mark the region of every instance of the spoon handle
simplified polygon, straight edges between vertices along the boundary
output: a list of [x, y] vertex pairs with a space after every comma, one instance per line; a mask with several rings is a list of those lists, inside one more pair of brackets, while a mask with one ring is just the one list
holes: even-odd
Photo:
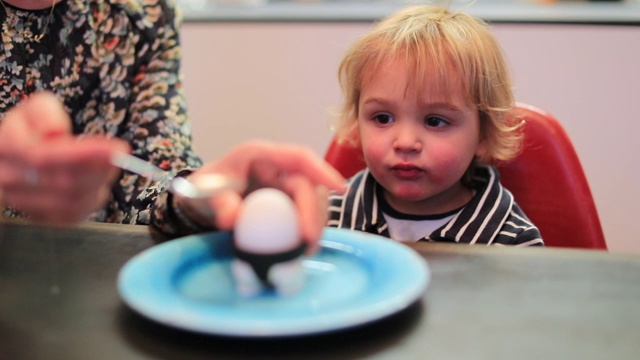
[[197, 176], [195, 183], [181, 177], [174, 177], [169, 173], [154, 165], [148, 162], [127, 153], [117, 152], [111, 156], [111, 163], [115, 166], [120, 168], [159, 182], [164, 187], [169, 191], [186, 198], [195, 199], [206, 199], [226, 190], [231, 190], [240, 191], [246, 187], [245, 183], [237, 177], [218, 174], [208, 174]]
[[129, 154], [121, 152], [115, 152], [111, 158], [111, 163], [115, 166], [134, 173], [151, 179], [155, 181], [163, 182], [171, 180], [172, 176], [171, 174], [148, 162]]

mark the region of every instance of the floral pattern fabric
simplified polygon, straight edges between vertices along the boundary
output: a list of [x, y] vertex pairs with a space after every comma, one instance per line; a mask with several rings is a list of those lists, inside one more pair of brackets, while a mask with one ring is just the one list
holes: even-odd
[[[63, 0], [55, 6], [51, 20], [47, 23], [51, 9], [32, 11], [20, 9], [5, 3], [6, 9], [0, 8], [0, 19], [3, 23], [0, 57], [0, 116], [34, 92], [48, 90], [53, 92], [61, 99], [73, 122], [73, 132], [77, 135], [100, 135], [124, 139], [131, 145], [133, 154], [173, 173], [202, 166], [201, 160], [193, 151], [190, 125], [187, 116], [180, 69], [181, 56], [178, 30], [180, 19], [172, 0]], [[153, 225], [165, 233], [174, 234], [180, 230], [170, 219], [167, 194], [159, 185], [133, 174], [124, 172], [113, 187], [110, 199], [104, 209], [91, 215], [88, 220], [106, 222]], [[36, 35], [45, 32], [40, 42], [29, 41], [23, 34], [27, 30]], [[19, 216], [19, 210], [6, 208], [2, 213], [6, 216]]]

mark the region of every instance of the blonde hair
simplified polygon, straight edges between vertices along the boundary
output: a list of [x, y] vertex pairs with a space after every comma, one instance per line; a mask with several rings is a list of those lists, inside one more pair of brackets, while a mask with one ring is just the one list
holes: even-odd
[[445, 71], [454, 70], [467, 93], [468, 99], [477, 105], [479, 113], [481, 137], [487, 148], [486, 154], [479, 161], [486, 162], [508, 160], [514, 157], [520, 149], [521, 133], [517, 130], [522, 124], [510, 114], [514, 107], [514, 99], [509, 74], [501, 48], [491, 33], [486, 23], [462, 12], [452, 12], [436, 6], [414, 6], [403, 9], [380, 22], [374, 29], [351, 46], [340, 65], [338, 73], [344, 97], [336, 129], [336, 135], [340, 141], [359, 142], [357, 130], [358, 103], [366, 71], [370, 72], [385, 61], [403, 55], [417, 78], [423, 79], [426, 72], [434, 69], [440, 73], [434, 80], [446, 85], [451, 76]]

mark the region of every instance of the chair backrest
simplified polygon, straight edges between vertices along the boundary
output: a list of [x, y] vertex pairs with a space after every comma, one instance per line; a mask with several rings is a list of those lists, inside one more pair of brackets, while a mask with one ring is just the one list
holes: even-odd
[[[559, 122], [550, 114], [534, 107], [524, 104], [518, 104], [518, 116], [525, 121], [523, 151], [513, 160], [498, 165], [502, 184], [513, 193], [516, 201], [539, 229], [547, 246], [595, 249], [607, 249], [601, 225], [587, 180], [577, 154], [569, 137]], [[349, 177], [365, 167], [361, 150], [347, 144], [337, 142], [334, 137], [325, 155], [325, 160], [332, 165], [345, 177]]]

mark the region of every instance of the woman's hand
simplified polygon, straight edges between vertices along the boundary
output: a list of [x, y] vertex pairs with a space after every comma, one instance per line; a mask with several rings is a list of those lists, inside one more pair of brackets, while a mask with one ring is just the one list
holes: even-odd
[[289, 145], [260, 141], [251, 141], [243, 144], [233, 149], [217, 161], [207, 164], [189, 176], [191, 177], [214, 173], [234, 176], [247, 182], [247, 189], [241, 192], [227, 191], [213, 197], [208, 201], [209, 211], [202, 211], [201, 207], [184, 199], [178, 199], [179, 206], [187, 215], [200, 224], [213, 226], [222, 230], [233, 230], [243, 199], [243, 195], [257, 188], [268, 187], [277, 188], [289, 194], [296, 204], [301, 228], [301, 238], [309, 243], [309, 253], [314, 252], [326, 222], [328, 190], [343, 191], [346, 181], [338, 172], [309, 149], [298, 145]]
[[71, 135], [71, 121], [61, 104], [54, 95], [47, 93], [38, 93], [7, 112], [0, 126], [0, 199], [3, 207], [9, 206], [27, 215], [35, 221], [55, 225], [68, 225], [81, 220], [96, 210], [102, 208], [108, 199], [111, 187], [120, 171], [109, 163], [111, 155], [114, 151], [129, 151], [128, 145], [120, 140], [97, 137], [77, 138]]

